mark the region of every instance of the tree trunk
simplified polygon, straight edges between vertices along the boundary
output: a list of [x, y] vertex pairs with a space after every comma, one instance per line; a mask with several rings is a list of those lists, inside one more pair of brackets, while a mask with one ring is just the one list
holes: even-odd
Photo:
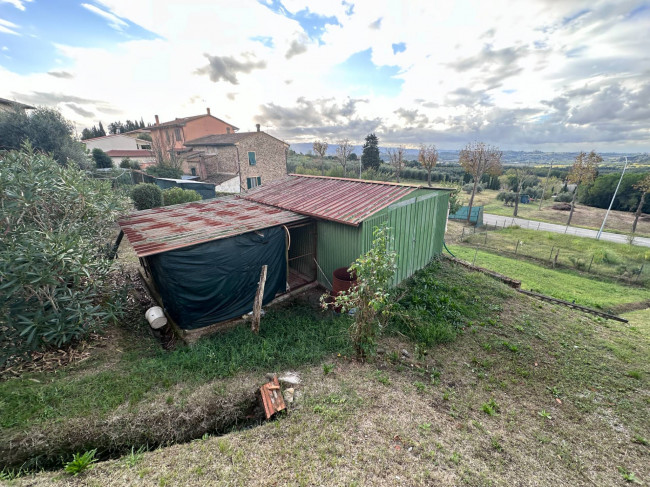
[[517, 189], [515, 202], [513, 216], [516, 217], [518, 216], [518, 209], [519, 203], [521, 199], [521, 187], [522, 186], [518, 185]]
[[428, 187], [431, 187], [431, 169], [429, 169], [428, 172], [428, 177], [427, 181], [428, 183]]
[[324, 160], [321, 156], [320, 166], [321, 164], [321, 176], [324, 176]]
[[633, 224], [632, 231], [633, 235], [635, 233], [638, 221], [639, 218], [642, 213], [642, 209], [644, 205], [645, 195], [646, 197], [646, 192], [642, 192], [641, 198], [639, 204], [635, 213], [635, 219]]
[[566, 225], [569, 226], [574, 212], [575, 205], [575, 201], [577, 197], [578, 187], [576, 186], [573, 198], [571, 203], [571, 207], [569, 217]]
[[467, 222], [470, 223], [471, 217], [471, 211], [475, 194], [477, 187], [478, 178], [474, 178], [474, 183], [473, 188], [468, 207], [468, 213]]

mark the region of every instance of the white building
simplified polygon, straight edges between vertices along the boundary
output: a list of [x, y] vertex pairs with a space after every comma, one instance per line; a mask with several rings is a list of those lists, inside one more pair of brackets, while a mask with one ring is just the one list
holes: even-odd
[[92, 152], [93, 149], [98, 148], [106, 152], [113, 150], [151, 150], [151, 142], [143, 139], [139, 139], [136, 137], [123, 134], [117, 134], [88, 139], [82, 141], [86, 146], [87, 149]]

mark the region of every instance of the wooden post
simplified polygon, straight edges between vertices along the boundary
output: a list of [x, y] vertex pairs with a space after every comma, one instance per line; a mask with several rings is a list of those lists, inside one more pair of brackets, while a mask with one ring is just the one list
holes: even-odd
[[462, 229], [461, 241], [463, 241], [464, 238], [465, 228], [464, 226]]
[[594, 259], [594, 255], [592, 253], [592, 257], [590, 263], [588, 267], [588, 271], [586, 272], [590, 272], [591, 267]]
[[475, 265], [477, 255], [478, 249], [476, 249], [474, 257], [472, 264], [473, 265]]
[[254, 333], [259, 333], [260, 322], [261, 316], [261, 311], [264, 291], [265, 283], [267, 275], [267, 265], [263, 265], [262, 268], [259, 283], [254, 302], [252, 319], [251, 330]]
[[515, 254], [516, 256], [517, 254], [518, 248], [520, 241], [518, 240], [516, 245]]
[[555, 256], [553, 266], [554, 269], [556, 267], [559, 254], [560, 249], [558, 249]]
[[549, 261], [551, 261], [553, 255], [554, 247], [553, 245], [549, 256]]
[[487, 243], [488, 235], [488, 231], [486, 230], [485, 234], [485, 238], [484, 245], [488, 244]]

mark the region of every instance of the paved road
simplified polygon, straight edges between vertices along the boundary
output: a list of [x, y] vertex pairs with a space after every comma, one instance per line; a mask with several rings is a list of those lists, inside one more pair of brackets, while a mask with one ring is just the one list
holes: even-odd
[[[519, 218], [507, 217], [492, 214], [484, 213], [484, 223], [488, 225], [499, 227], [517, 225], [523, 228], [527, 229], [548, 231], [558, 233], [563, 233], [596, 239], [598, 231], [571, 226], [567, 227], [563, 225], [541, 222]], [[601, 240], [609, 241], [619, 243], [629, 243], [627, 236], [622, 234], [603, 232], [601, 235]], [[635, 245], [650, 247], [650, 238], [640, 237], [635, 237], [633, 243]]]

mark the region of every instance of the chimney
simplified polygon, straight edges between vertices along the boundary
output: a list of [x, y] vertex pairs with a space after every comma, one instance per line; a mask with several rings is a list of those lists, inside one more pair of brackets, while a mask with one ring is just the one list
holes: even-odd
[[157, 115], [155, 115], [155, 121], [156, 123], [154, 124], [158, 125], [160, 124], [159, 121], [159, 116]]
[[257, 124], [256, 125], [257, 132], [260, 132], [260, 124], [259, 123]]
[[207, 109], [207, 114], [210, 115], [211, 115], [209, 106]]

